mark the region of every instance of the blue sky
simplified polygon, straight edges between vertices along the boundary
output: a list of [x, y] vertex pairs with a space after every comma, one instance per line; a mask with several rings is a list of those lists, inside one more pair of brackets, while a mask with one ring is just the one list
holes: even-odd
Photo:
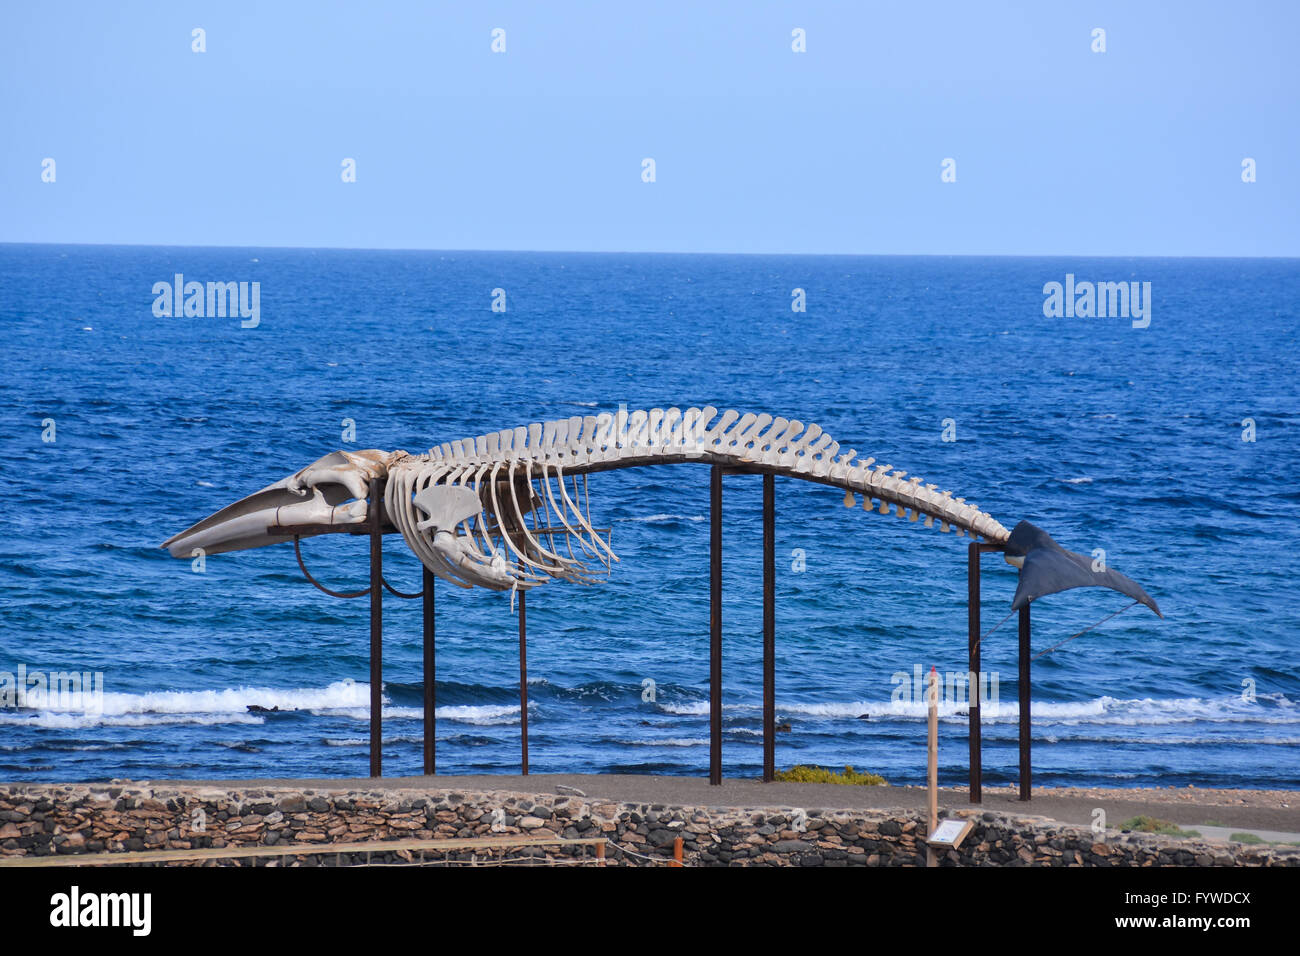
[[[1165, 3], [397, 3], [369, 3], [7, 3], [0, 16], [0, 241], [399, 248], [818, 253], [1300, 256], [1300, 60], [1291, 49], [1300, 33], [1300, 3]], [[806, 30], [807, 53], [791, 52], [791, 30]], [[941, 161], [956, 160], [957, 182], [941, 183]], [[506, 53], [491, 52], [491, 30], [506, 30]], [[1258, 182], [1240, 181], [1245, 157], [1256, 160]], [[341, 162], [356, 159], [357, 182], [341, 182]], [[190, 50], [194, 27], [205, 29], [207, 53]], [[1092, 52], [1092, 30], [1106, 29], [1106, 53]], [[656, 161], [656, 182], [641, 182], [645, 157]], [[56, 182], [40, 181], [46, 157], [55, 159]]]

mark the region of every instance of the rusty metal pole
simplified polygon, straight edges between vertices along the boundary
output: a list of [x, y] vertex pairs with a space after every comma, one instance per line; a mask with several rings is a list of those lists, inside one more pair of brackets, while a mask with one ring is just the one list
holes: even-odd
[[714, 464], [711, 469], [710, 504], [710, 587], [711, 591], [710, 616], [710, 785], [720, 785], [722, 780], [721, 748], [722, 744], [722, 642], [721, 630], [722, 552], [722, 468]]
[[436, 774], [436, 694], [435, 690], [436, 670], [435, 635], [435, 577], [428, 569], [422, 567], [423, 587], [423, 669], [424, 691], [423, 698], [424, 720], [424, 775]]
[[927, 867], [938, 867], [935, 847], [929, 842], [934, 836], [938, 823], [937, 795], [938, 791], [937, 768], [938, 698], [938, 680], [936, 671], [933, 665], [928, 676], [927, 694], [927, 788], [928, 792]]
[[763, 722], [763, 782], [774, 781], [775, 696], [774, 683], [775, 627], [774, 489], [774, 476], [766, 473], [763, 477]]
[[382, 570], [382, 528], [381, 487], [379, 478], [371, 478], [369, 485], [368, 515], [370, 526], [370, 777], [382, 777], [382, 597], [383, 593]]
[[1028, 802], [1031, 798], [1031, 762], [1030, 669], [1031, 656], [1030, 641], [1030, 604], [1026, 603], [1019, 612], [1019, 765], [1019, 800]]
[[520, 678], [521, 734], [521, 775], [529, 775], [528, 732], [527, 660], [526, 641], [526, 591], [518, 591], [519, 608], [519, 644]]
[[968, 706], [969, 764], [969, 803], [978, 804], [982, 802], [982, 758], [980, 680], [981, 596], [980, 561], [982, 550], [978, 542], [972, 541], [968, 547], [968, 669], [969, 673]]

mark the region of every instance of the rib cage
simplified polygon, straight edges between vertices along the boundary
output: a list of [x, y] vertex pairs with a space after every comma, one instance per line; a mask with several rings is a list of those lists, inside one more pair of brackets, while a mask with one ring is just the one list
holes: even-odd
[[[764, 415], [709, 408], [639, 410], [554, 420], [445, 443], [418, 457], [395, 451], [389, 461], [385, 511], [430, 572], [465, 587], [476, 585], [497, 589], [529, 588], [553, 578], [589, 583], [608, 571], [614, 556], [607, 532], [592, 527], [585, 479], [590, 473], [616, 468], [695, 461], [800, 477], [845, 489], [847, 507], [861, 494], [863, 508], [918, 521], [924, 515], [924, 525], [1004, 543], [1010, 534], [998, 521], [967, 502], [875, 459], [856, 460], [856, 450], [844, 452], [818, 425]], [[477, 513], [458, 521], [454, 531], [420, 526], [433, 520], [420, 503], [438, 500], [438, 488], [470, 488], [480, 501]]]

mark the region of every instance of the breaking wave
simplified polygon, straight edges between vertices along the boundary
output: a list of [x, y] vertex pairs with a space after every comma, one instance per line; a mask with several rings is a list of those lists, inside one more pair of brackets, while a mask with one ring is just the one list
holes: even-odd
[[[1149, 726], [1189, 723], [1243, 723], [1300, 726], [1300, 708], [1282, 694], [1259, 695], [1253, 703], [1238, 696], [1225, 698], [1119, 699], [1107, 696], [1076, 702], [1032, 701], [1030, 710], [1035, 724]], [[924, 701], [858, 701], [847, 702], [803, 703], [776, 702], [778, 714], [835, 720], [848, 719], [926, 719], [929, 709]], [[1016, 722], [1019, 716], [1018, 702], [1000, 697], [995, 709], [992, 701], [985, 701], [981, 714], [982, 722]], [[710, 710], [707, 700], [682, 703], [659, 703], [661, 712], [677, 716], [707, 716]], [[940, 718], [966, 718], [969, 705], [961, 701], [941, 701], [939, 707]], [[724, 704], [724, 711], [730, 714], [761, 713], [761, 704]]]

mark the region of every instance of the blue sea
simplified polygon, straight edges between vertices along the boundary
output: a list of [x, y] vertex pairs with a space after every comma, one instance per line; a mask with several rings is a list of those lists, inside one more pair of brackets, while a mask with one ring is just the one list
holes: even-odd
[[[817, 422], [844, 446], [955, 491], [1011, 527], [1022, 517], [1143, 583], [1166, 617], [1135, 607], [1033, 661], [1034, 783], [1047, 785], [1300, 787], [1300, 439], [1300, 261], [1275, 260], [646, 255], [0, 245], [0, 417], [4, 511], [0, 550], [0, 671], [102, 673], [103, 698], [91, 709], [18, 696], [0, 711], [0, 781], [367, 775], [368, 602], [331, 599], [302, 580], [289, 545], [210, 557], [202, 573], [158, 548], [171, 533], [341, 447], [423, 450], [443, 441], [553, 418], [632, 408], [715, 404]], [[708, 763], [708, 467], [681, 464], [592, 476], [594, 523], [609, 526], [619, 562], [607, 582], [590, 588], [555, 581], [528, 594], [530, 755], [532, 772], [706, 774]], [[925, 779], [924, 709], [902, 693], [915, 669], [966, 670], [966, 539], [844, 505], [834, 489], [777, 479], [777, 703], [779, 768], [801, 763], [875, 771], [897, 785]], [[438, 771], [509, 774], [519, 769], [518, 633], [509, 595], [442, 585], [437, 589]], [[761, 479], [737, 475], [724, 479], [724, 774], [756, 777], [761, 767]], [[385, 598], [385, 774], [421, 771], [421, 606]], [[983, 668], [998, 679], [999, 708], [983, 722], [985, 783], [1017, 780], [1015, 619], [984, 639]], [[239, 317], [156, 317], [154, 284], [185, 280], [259, 282], [259, 325], [243, 329]], [[1151, 282], [1151, 320], [1044, 316], [1045, 282]], [[1034, 603], [1034, 653], [1045, 651], [1128, 603], [1121, 595], [1089, 588]], [[304, 542], [308, 567], [334, 589], [365, 587], [366, 539], [341, 535]], [[951, 701], [940, 724], [940, 781], [966, 782], [965, 706]], [[1004, 618], [1016, 573], [994, 554], [983, 560], [984, 631]], [[398, 536], [388, 537], [384, 565], [397, 589], [419, 590], [419, 566]], [[804, 289], [806, 312], [792, 312], [793, 290]]]

